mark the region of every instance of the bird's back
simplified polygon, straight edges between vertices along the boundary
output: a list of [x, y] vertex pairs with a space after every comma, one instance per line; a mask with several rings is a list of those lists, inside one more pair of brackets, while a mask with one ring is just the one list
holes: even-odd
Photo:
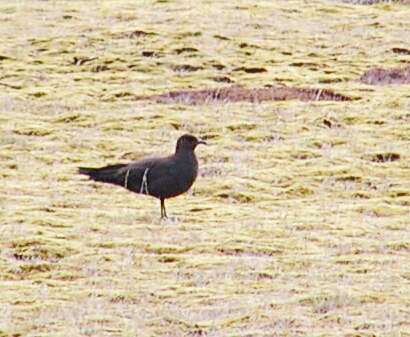
[[187, 191], [192, 185], [197, 177], [198, 167], [198, 163], [194, 153], [182, 156], [174, 155], [168, 157], [160, 158], [145, 159], [125, 164], [112, 165], [96, 169], [86, 168], [80, 168], [80, 173], [88, 175], [93, 180], [109, 183], [121, 186], [136, 193], [141, 193], [150, 195], [160, 199], [164, 199], [174, 197]]

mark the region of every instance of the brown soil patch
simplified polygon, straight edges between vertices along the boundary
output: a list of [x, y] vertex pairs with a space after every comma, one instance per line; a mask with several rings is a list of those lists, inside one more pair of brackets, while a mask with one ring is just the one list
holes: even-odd
[[392, 48], [392, 52], [397, 54], [406, 55], [410, 55], [410, 50], [405, 48], [401, 48], [395, 47], [397, 48]]
[[375, 85], [398, 84], [410, 84], [410, 66], [406, 66], [408, 67], [400, 68], [385, 69], [381, 68], [373, 68], [364, 73], [359, 80], [361, 82], [367, 84]]
[[170, 103], [201, 104], [214, 101], [236, 102], [245, 101], [251, 102], [274, 101], [279, 101], [295, 99], [303, 101], [321, 101], [325, 100], [338, 101], [351, 101], [355, 99], [351, 97], [336, 93], [331, 90], [325, 89], [298, 88], [281, 86], [277, 87], [254, 88], [250, 89], [239, 86], [232, 86], [230, 87], [215, 89], [191, 90], [174, 91], [158, 95], [146, 96], [141, 96], [137, 99], [145, 99], [163, 103]]
[[213, 77], [213, 79], [215, 82], [226, 83], [232, 83], [235, 81], [232, 81], [229, 77], [225, 76], [215, 76], [217, 77]]
[[376, 153], [378, 154], [371, 155], [369, 159], [374, 162], [382, 163], [387, 162], [391, 162], [395, 161], [400, 160], [400, 154], [396, 153], [392, 153], [388, 152], [389, 153]]
[[237, 67], [239, 68], [235, 68], [234, 71], [242, 71], [246, 73], [250, 73], [252, 74], [257, 73], [261, 73], [266, 72], [268, 71], [264, 68], [260, 67]]
[[171, 67], [172, 69], [173, 70], [177, 72], [193, 72], [204, 69], [200, 66], [193, 66], [188, 64], [184, 64], [182, 65], [175, 65]]

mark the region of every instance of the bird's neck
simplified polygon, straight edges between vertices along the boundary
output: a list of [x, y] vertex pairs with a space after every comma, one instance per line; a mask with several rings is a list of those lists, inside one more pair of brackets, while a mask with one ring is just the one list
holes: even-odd
[[185, 150], [177, 149], [175, 153], [175, 157], [182, 160], [192, 160], [196, 158], [195, 155], [194, 151], [190, 150]]

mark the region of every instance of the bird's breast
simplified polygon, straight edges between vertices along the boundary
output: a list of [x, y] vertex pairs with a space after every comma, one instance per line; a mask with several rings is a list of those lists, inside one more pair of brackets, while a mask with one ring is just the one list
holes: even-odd
[[180, 193], [186, 192], [192, 185], [196, 179], [198, 171], [198, 163], [195, 157], [191, 161], [187, 163], [183, 162], [178, 165], [178, 168], [174, 175], [175, 183], [176, 184], [178, 185], [182, 192]]
[[[195, 157], [193, 158], [184, 158], [180, 160], [176, 160], [172, 165], [170, 165], [166, 173], [159, 179], [153, 181], [150, 187], [150, 194], [158, 198], [171, 198], [179, 195], [189, 190], [189, 189], [193, 184], [196, 179], [198, 171], [198, 163]], [[150, 184], [148, 178], [148, 186]]]

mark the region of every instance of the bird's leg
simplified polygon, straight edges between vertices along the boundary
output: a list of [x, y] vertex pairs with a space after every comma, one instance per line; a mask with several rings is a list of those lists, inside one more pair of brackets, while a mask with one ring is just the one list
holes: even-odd
[[163, 215], [163, 200], [161, 199], [160, 201], [161, 205], [160, 203], [161, 213], [161, 220], [164, 216]]
[[165, 206], [165, 201], [164, 203], [164, 214], [165, 218], [168, 218]]
[[167, 215], [165, 207], [165, 199], [161, 199], [161, 218], [168, 218]]

